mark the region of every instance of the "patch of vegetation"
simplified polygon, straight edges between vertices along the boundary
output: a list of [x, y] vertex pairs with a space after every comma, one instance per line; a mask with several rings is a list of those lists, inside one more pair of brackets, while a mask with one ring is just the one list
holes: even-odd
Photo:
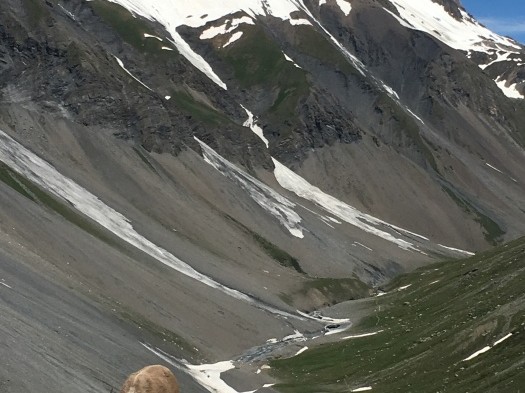
[[31, 25], [34, 26], [38, 25], [43, 18], [48, 15], [47, 11], [44, 7], [43, 2], [38, 0], [22, 0], [22, 4], [27, 13], [28, 18]]
[[14, 172], [4, 163], [0, 161], [0, 180], [13, 189], [32, 201], [35, 202], [35, 199], [30, 195], [28, 191], [18, 179], [18, 175]]
[[196, 100], [188, 93], [181, 91], [173, 91], [171, 94], [171, 100], [183, 111], [187, 113], [196, 119], [210, 125], [216, 125], [232, 124], [232, 121], [225, 115]]
[[269, 90], [278, 92], [277, 97], [269, 110], [268, 116], [274, 121], [281, 125], [286, 119], [290, 125], [293, 121], [299, 100], [308, 94], [310, 86], [307, 79], [305, 71], [296, 67], [290, 62], [286, 60], [280, 48], [274, 40], [269, 38], [261, 27], [251, 27], [244, 31], [243, 38], [220, 53], [224, 58], [225, 62], [230, 64], [236, 78], [243, 87], [261, 86]]
[[142, 52], [159, 55], [168, 55], [173, 56], [179, 53], [175, 51], [169, 51], [162, 50], [162, 46], [173, 46], [168, 42], [162, 42], [154, 38], [145, 38], [144, 34], [156, 35], [153, 29], [142, 19], [134, 17], [130, 11], [118, 4], [103, 0], [96, 0], [89, 3], [97, 15], [99, 15], [108, 25], [112, 27], [119, 36], [126, 42]]
[[342, 278], [338, 279], [330, 278], [317, 278], [306, 283], [301, 291], [305, 294], [310, 290], [314, 289], [319, 291], [321, 293], [328, 299], [329, 299], [332, 305], [345, 301], [359, 299], [369, 295], [370, 288], [360, 280], [356, 278]]
[[474, 220], [479, 223], [484, 230], [484, 236], [487, 241], [493, 245], [501, 243], [503, 235], [506, 233], [496, 222], [486, 215], [481, 212], [467, 200], [456, 193], [450, 188], [446, 186], [442, 186], [442, 188], [453, 201], [468, 214], [474, 216]]
[[42, 189], [38, 186], [24, 177], [13, 171], [4, 163], [0, 162], [0, 180], [30, 200], [38, 204], [55, 212], [71, 223], [104, 242], [113, 247], [121, 248], [121, 245], [103, 228], [88, 218], [75, 211], [73, 207], [67, 206], [65, 202], [61, 201]]
[[[283, 392], [317, 393], [326, 392], [346, 392], [370, 385], [375, 393], [408, 392], [426, 393], [445, 392], [519, 392], [525, 385], [525, 291], [525, 237], [468, 259], [443, 262], [426, 267], [398, 278], [387, 287], [388, 295], [370, 299], [370, 315], [346, 335], [379, 332], [375, 335], [322, 345], [293, 358], [277, 360], [271, 363], [275, 376], [283, 382], [276, 388]], [[490, 347], [489, 351], [468, 361], [463, 360], [486, 346]], [[511, 337], [498, 345], [493, 344], [510, 333]]]
[[304, 270], [301, 267], [297, 259], [293, 257], [285, 251], [281, 249], [266, 239], [254, 232], [250, 231], [253, 237], [260, 245], [267, 255], [280, 263], [284, 267], [292, 268], [301, 274], [305, 274]]
[[263, 237], [253, 231], [244, 225], [234, 218], [226, 214], [226, 218], [233, 222], [245, 232], [252, 236], [255, 241], [259, 244], [266, 254], [275, 260], [284, 267], [291, 268], [302, 274], [306, 274], [301, 267], [298, 260], [285, 251], [281, 249]]
[[334, 67], [347, 75], [353, 75], [361, 77], [360, 73], [355, 68], [344, 55], [328, 38], [318, 31], [306, 26], [299, 26], [295, 29], [300, 29], [296, 37], [297, 37], [296, 48], [302, 53], [318, 60], [322, 63], [328, 65], [332, 68]]

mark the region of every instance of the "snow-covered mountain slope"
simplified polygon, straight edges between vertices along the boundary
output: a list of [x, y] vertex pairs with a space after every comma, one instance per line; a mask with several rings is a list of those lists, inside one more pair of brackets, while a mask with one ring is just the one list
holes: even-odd
[[[240, 39], [244, 33], [237, 28], [243, 23], [254, 24], [254, 19], [261, 16], [278, 18], [293, 25], [311, 25], [313, 17], [302, 0], [292, 0], [272, 1], [253, 0], [246, 2], [231, 0], [218, 3], [204, 0], [194, 2], [188, 1], [161, 0], [153, 2], [141, 0], [108, 0], [123, 6], [135, 14], [160, 23], [165, 27], [173, 42], [181, 53], [195, 66], [221, 87], [227, 89], [226, 85], [203, 57], [196, 53], [180, 35], [176, 29], [181, 26], [197, 28], [240, 12], [247, 15], [239, 19], [226, 19], [223, 25], [211, 28], [202, 33], [201, 39], [209, 39], [219, 34], [223, 35], [228, 34], [229, 38], [223, 48]], [[466, 52], [470, 58], [474, 52], [483, 54], [486, 63], [478, 65], [484, 69], [495, 63], [499, 63], [512, 55], [518, 55], [515, 60], [520, 63], [519, 55], [524, 53], [524, 48], [515, 41], [494, 33], [480, 24], [459, 6], [453, 4], [457, 9], [456, 15], [446, 10], [443, 5], [431, 0], [424, 0], [416, 2], [405, 0], [389, 0], [397, 10], [397, 14], [386, 9], [405, 27], [425, 32], [453, 48]], [[503, 74], [493, 78], [498, 87], [510, 98], [523, 98], [521, 81]], [[335, 3], [347, 18], [352, 8], [350, 1], [339, 0]], [[327, 1], [320, 1], [318, 7], [326, 5]]]
[[[509, 61], [513, 62], [511, 66], [524, 66], [523, 58], [525, 58], [525, 48], [514, 40], [497, 34], [484, 27], [463, 9], [453, 3], [459, 17], [446, 10], [443, 5], [431, 0], [412, 1], [408, 0], [389, 0], [395, 7], [399, 15], [393, 14], [403, 26], [430, 34], [438, 40], [453, 48], [466, 52], [469, 58], [480, 58], [479, 66], [484, 69], [494, 64]], [[524, 98], [523, 81], [510, 77], [507, 73], [498, 75], [494, 79], [498, 87], [510, 98]]]
[[459, 9], [461, 17], [459, 19], [447, 12], [443, 6], [431, 0], [423, 0], [415, 2], [408, 0], [389, 0], [396, 8], [400, 16], [399, 19], [406, 27], [423, 31], [429, 34], [453, 48], [464, 51], [473, 51], [489, 53], [499, 50], [519, 50], [523, 48], [512, 40], [494, 33], [480, 24], [474, 19], [463, 9]]
[[[300, 11], [294, 0], [252, 0], [240, 2], [236, 0], [215, 1], [201, 0], [196, 1], [188, 0], [161, 0], [157, 1], [139, 0], [108, 0], [123, 6], [136, 14], [162, 24], [170, 35], [169, 39], [173, 41], [179, 51], [195, 66], [221, 87], [227, 89], [226, 85], [203, 58], [193, 50], [177, 31], [177, 27], [181, 26], [200, 27], [229, 15], [239, 12], [243, 12], [251, 18], [255, 18], [260, 15], [270, 16], [284, 20], [292, 21], [292, 13]], [[208, 35], [204, 32], [204, 40]], [[247, 21], [241, 19], [240, 23]], [[234, 25], [232, 31], [236, 28], [234, 21]]]

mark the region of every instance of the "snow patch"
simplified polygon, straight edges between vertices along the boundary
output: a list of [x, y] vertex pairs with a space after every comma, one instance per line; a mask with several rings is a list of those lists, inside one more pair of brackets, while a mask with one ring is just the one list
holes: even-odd
[[263, 131], [262, 128], [257, 125], [253, 113], [243, 106], [242, 105], [240, 106], [244, 109], [248, 116], [248, 118], [243, 124], [244, 127], [248, 127], [249, 128], [265, 143], [267, 149], [269, 146], [269, 142], [265, 136]]
[[495, 49], [510, 50], [517, 52], [521, 49], [516, 42], [508, 38], [496, 34], [484, 27], [462, 10], [461, 11], [461, 19], [459, 20], [447, 12], [443, 6], [431, 0], [389, 0], [396, 8], [400, 17], [385, 9], [406, 27], [425, 32], [451, 47], [458, 50], [469, 51], [469, 50], [489, 53]]
[[118, 57], [114, 56], [119, 66], [129, 75], [136, 81], [146, 88], [151, 91], [154, 91], [136, 77], [128, 70], [126, 68], [123, 63]]
[[372, 387], [368, 386], [369, 387], [363, 387], [352, 390], [351, 392], [359, 392], [368, 391], [372, 390]]
[[289, 21], [291, 25], [296, 26], [303, 25], [307, 25], [312, 26], [311, 22], [306, 19], [290, 19]]
[[505, 61], [509, 58], [508, 57], [512, 55], [512, 52], [500, 51], [494, 53], [498, 55], [497, 56], [496, 59], [484, 65], [480, 65], [479, 67], [483, 70], [485, 70], [485, 69], [493, 64], [503, 61]]
[[484, 353], [487, 352], [494, 347], [500, 344], [511, 337], [512, 337], [513, 333], [510, 333], [498, 340], [491, 346], [487, 346], [476, 352], [461, 361], [467, 361], [471, 360]]
[[498, 77], [495, 81], [497, 85], [507, 97], [517, 99], [524, 99], [524, 97], [517, 89], [517, 83], [511, 84], [508, 85], [508, 82], [504, 79], [502, 77]]
[[224, 35], [232, 32], [236, 29], [242, 24], [246, 24], [253, 25], [255, 24], [252, 18], [248, 16], [244, 16], [240, 18], [236, 18], [226, 21], [223, 25], [219, 26], [213, 26], [203, 31], [200, 36], [200, 39], [204, 40], [205, 39], [210, 39], [215, 37], [218, 35]]
[[488, 163], [486, 163], [486, 167], [487, 166], [492, 169], [502, 174], [503, 174], [503, 172], [494, 166]]
[[[195, 381], [209, 392], [214, 393], [240, 393], [220, 378], [222, 373], [229, 371], [235, 368], [233, 361], [224, 361], [212, 364], [193, 365], [186, 361], [181, 359], [177, 359], [169, 355], [158, 348], [154, 348], [147, 344], [141, 343], [142, 346], [159, 357], [161, 359], [191, 376]], [[245, 392], [243, 393], [254, 393], [255, 391]]]
[[303, 68], [299, 66], [293, 59], [289, 57], [286, 53], [282, 52], [284, 56], [287, 61], [293, 63], [296, 68], [302, 69]]
[[384, 83], [382, 83], [383, 88], [384, 88], [389, 95], [393, 98], [397, 100], [400, 100], [400, 98], [396, 91], [392, 88]]
[[345, 340], [359, 338], [367, 337], [376, 335], [384, 331], [382, 330], [378, 331], [369, 333], [354, 335], [343, 337], [342, 340]]
[[163, 42], [163, 39], [157, 36], [148, 34], [146, 33], [143, 34], [145, 38], [153, 38], [158, 40], [162, 42]]
[[66, 15], [74, 21], [76, 21], [76, 19], [75, 15], [68, 10], [60, 4], [58, 4], [58, 5]]
[[293, 356], [297, 356], [303, 353], [308, 350], [308, 347], [306, 346], [302, 348]]
[[510, 333], [508, 334], [502, 338], [496, 341], [493, 346], [499, 345], [500, 344], [509, 338], [514, 334], [512, 333]]
[[452, 251], [469, 256], [474, 256], [475, 254], [475, 253], [468, 251], [456, 248], [450, 247], [440, 244], [438, 244], [438, 246], [444, 249], [446, 249], [450, 251]]
[[230, 45], [241, 38], [243, 36], [243, 32], [241, 31], [237, 32], [235, 32], [230, 38], [222, 47], [223, 48], [224, 48]]
[[350, 14], [352, 7], [349, 1], [347, 0], [336, 0], [336, 3], [344, 14], [347, 16]]
[[355, 208], [325, 193], [318, 188], [312, 185], [279, 162], [273, 158], [275, 169], [274, 174], [279, 184], [284, 188], [294, 193], [298, 196], [313, 202], [340, 219], [365, 231], [380, 237], [393, 243], [405, 250], [419, 251], [412, 243], [395, 237], [391, 234], [377, 227], [384, 226], [391, 229], [405, 231], [401, 228], [392, 225], [367, 214], [361, 212]]
[[468, 357], [464, 359], [463, 360], [463, 361], [467, 361], [471, 360], [484, 353], [490, 350], [492, 348], [489, 346], [487, 346], [474, 353]]
[[303, 238], [303, 228], [300, 226], [301, 218], [293, 209], [296, 205], [257, 179], [243, 171], [222, 157], [198, 138], [194, 137], [201, 147], [203, 152], [203, 159], [226, 177], [234, 181], [249, 194], [258, 205], [272, 215], [294, 236], [299, 238]]

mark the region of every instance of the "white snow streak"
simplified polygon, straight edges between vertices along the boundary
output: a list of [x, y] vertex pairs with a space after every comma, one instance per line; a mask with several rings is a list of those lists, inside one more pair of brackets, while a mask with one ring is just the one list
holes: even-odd
[[269, 142], [265, 136], [263, 131], [262, 128], [257, 125], [253, 113], [243, 106], [242, 105], [240, 106], [244, 109], [248, 116], [248, 118], [243, 124], [244, 127], [248, 127], [249, 128], [265, 143], [267, 149], [269, 146]]
[[0, 160], [12, 169], [60, 199], [70, 203], [73, 207], [105, 228], [121, 239], [149, 255], [163, 264], [205, 285], [218, 290], [232, 297], [274, 314], [289, 317], [298, 318], [297, 316], [275, 309], [261, 303], [241, 292], [226, 286], [199, 272], [166, 250], [153, 243], [135, 231], [131, 223], [126, 217], [104, 203], [94, 195], [70, 179], [62, 175], [52, 166], [31, 152], [2, 131], [0, 129]]
[[379, 333], [383, 332], [383, 330], [378, 331], [369, 333], [354, 335], [343, 337], [342, 340], [345, 340], [359, 338], [367, 337], [376, 335]]
[[153, 38], [158, 40], [162, 42], [163, 42], [163, 39], [157, 36], [148, 34], [146, 33], [143, 34], [145, 38]]
[[401, 229], [362, 212], [347, 204], [325, 193], [318, 188], [312, 185], [279, 162], [273, 158], [275, 169], [274, 174], [279, 184], [284, 188], [294, 193], [300, 197], [312, 201], [340, 219], [369, 233], [373, 234], [391, 242], [406, 250], [419, 251], [413, 245], [407, 241], [395, 237], [387, 232], [377, 228], [376, 226], [385, 226], [394, 229]]
[[294, 236], [299, 238], [303, 238], [303, 228], [300, 226], [301, 218], [293, 209], [296, 205], [257, 179], [243, 171], [239, 168], [222, 157], [207, 145], [195, 137], [195, 139], [202, 147], [204, 160], [226, 177], [234, 181], [242, 187], [252, 198], [261, 207], [272, 215]]
[[486, 163], [486, 167], [487, 166], [492, 169], [502, 174], [503, 174], [503, 172], [494, 166], [488, 163]]
[[499, 345], [500, 344], [509, 338], [514, 334], [512, 333], [510, 333], [508, 334], [502, 338], [496, 341], [493, 346]]
[[438, 244], [439, 247], [462, 254], [469, 256], [471, 256], [475, 255], [475, 253], [468, 251], [456, 248], [450, 247], [440, 244]]
[[293, 63], [296, 68], [302, 69], [303, 68], [299, 66], [293, 59], [289, 57], [286, 53], [282, 52], [284, 56], [287, 61]]
[[384, 83], [382, 83], [383, 88], [384, 88], [391, 97], [397, 100], [400, 100], [400, 98], [396, 91], [392, 88]]
[[114, 57], [121, 68], [129, 75], [135, 80], [143, 86], [149, 90], [152, 91], [152, 89], [145, 84], [136, 77], [128, 70], [125, 67], [123, 63], [118, 57], [114, 56]]
[[461, 361], [467, 361], [471, 360], [484, 353], [487, 352], [494, 347], [500, 344], [511, 337], [512, 337], [513, 333], [508, 333], [507, 335], [498, 340], [491, 346], [487, 346], [476, 352]]
[[462, 360], [464, 361], [468, 361], [475, 358], [481, 354], [482, 354], [490, 350], [492, 348], [489, 346], [487, 346], [474, 353], [468, 357]]
[[364, 387], [352, 390], [351, 392], [359, 392], [368, 391], [372, 390], [372, 387], [368, 386], [369, 387]]
[[294, 356], [297, 356], [303, 353], [309, 349], [306, 345], [305, 347], [301, 348]]
[[8, 289], [12, 289], [12, 287], [4, 282], [0, 282], [0, 284], [4, 286], [5, 287], [10, 288]]
[[374, 250], [370, 248], [359, 242], [355, 241], [354, 244], [362, 247], [370, 251], [372, 251]]

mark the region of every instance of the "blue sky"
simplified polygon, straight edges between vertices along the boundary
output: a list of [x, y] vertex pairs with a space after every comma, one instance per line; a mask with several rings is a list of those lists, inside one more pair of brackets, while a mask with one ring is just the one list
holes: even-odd
[[525, 0], [460, 0], [467, 11], [478, 19], [479, 21], [492, 30], [500, 34], [510, 36], [524, 44], [525, 44]]

